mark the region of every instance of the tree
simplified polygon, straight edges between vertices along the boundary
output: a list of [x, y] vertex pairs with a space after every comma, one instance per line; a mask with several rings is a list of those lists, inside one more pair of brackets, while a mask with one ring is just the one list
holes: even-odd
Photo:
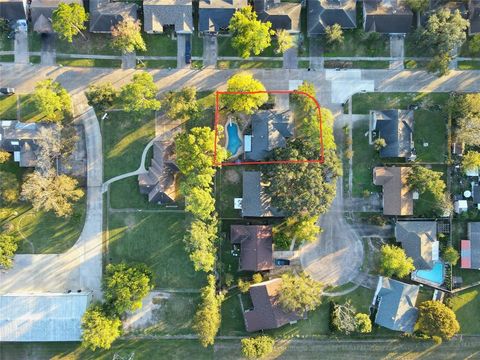
[[11, 157], [11, 153], [8, 152], [3, 150], [0, 150], [0, 164], [1, 164], [5, 163], [9, 161]]
[[348, 335], [349, 334], [356, 331], [355, 310], [350, 301], [345, 302], [347, 303], [341, 304], [333, 304], [333, 307], [331, 315], [331, 324], [334, 330]]
[[111, 27], [111, 33], [113, 38], [112, 42], [112, 46], [117, 49], [125, 53], [131, 53], [135, 51], [135, 50], [146, 51], [146, 46], [141, 34], [141, 23], [139, 20], [135, 20], [130, 16], [126, 17], [115, 26]]
[[84, 196], [84, 192], [77, 187], [78, 181], [66, 175], [56, 175], [52, 169], [43, 175], [36, 170], [31, 174], [27, 175], [22, 186], [21, 196], [32, 203], [33, 208], [37, 211], [41, 210], [48, 211], [54, 211], [57, 216], [62, 217], [66, 217], [72, 214], [73, 210], [73, 203], [77, 201]]
[[361, 313], [357, 313], [355, 316], [355, 324], [356, 332], [363, 333], [371, 333], [372, 329], [372, 323], [370, 318], [368, 314]]
[[304, 241], [311, 242], [316, 240], [319, 233], [320, 233], [320, 229], [317, 224], [318, 216], [307, 217], [305, 216], [298, 215], [289, 217], [279, 224], [273, 227], [273, 235], [276, 245], [283, 244], [288, 247], [292, 240]]
[[141, 308], [143, 299], [153, 287], [152, 281], [153, 277], [152, 271], [144, 264], [127, 265], [123, 262], [118, 264], [107, 264], [103, 287], [105, 300], [111, 307], [115, 314], [120, 315], [127, 311], [133, 311]]
[[276, 31], [277, 45], [277, 47], [275, 51], [277, 54], [282, 54], [286, 52], [286, 51], [294, 46], [294, 40], [291, 34], [286, 31], [285, 29], [281, 29]]
[[302, 315], [307, 311], [312, 311], [320, 305], [322, 292], [322, 284], [314, 280], [308, 275], [303, 272], [299, 276], [287, 273], [282, 276], [282, 281], [281, 288], [279, 292], [279, 303], [286, 311], [295, 312]]
[[449, 339], [460, 331], [460, 326], [453, 311], [441, 302], [432, 300], [423, 302], [419, 307], [419, 317], [417, 322], [418, 330], [429, 336], [438, 336], [444, 339]]
[[64, 3], [60, 3], [57, 8], [53, 11], [52, 18], [52, 27], [55, 32], [58, 33], [59, 37], [66, 40], [71, 43], [74, 35], [75, 37], [78, 33], [82, 34], [81, 31], [86, 29], [85, 23], [88, 19], [88, 15], [82, 5], [75, 3], [68, 4]]
[[480, 166], [480, 153], [476, 151], [469, 151], [463, 156], [462, 160], [462, 164], [463, 170], [465, 173], [469, 171], [478, 169]]
[[433, 56], [432, 60], [427, 64], [427, 70], [432, 73], [438, 72], [438, 75], [441, 76], [447, 75], [449, 72], [449, 67], [450, 63], [452, 60], [452, 56], [448, 53], [443, 53]]
[[190, 190], [190, 194], [188, 196], [186, 200], [186, 205], [185, 210], [191, 213], [193, 216], [202, 220], [209, 220], [210, 216], [215, 210], [215, 201], [213, 197], [210, 189], [206, 189], [199, 187], [195, 187]]
[[17, 202], [19, 198], [20, 192], [20, 187], [19, 182], [17, 178], [14, 174], [4, 171], [0, 171], [0, 201], [9, 204]]
[[402, 279], [416, 269], [413, 264], [413, 259], [406, 256], [405, 251], [401, 248], [396, 246], [390, 245], [383, 245], [381, 249], [380, 264], [380, 270], [381, 274], [389, 277], [396, 276]]
[[271, 28], [271, 24], [269, 21], [263, 22], [257, 19], [257, 15], [251, 6], [246, 6], [236, 11], [230, 20], [229, 27], [229, 31], [232, 35], [232, 47], [237, 50], [238, 53], [241, 57], [246, 58], [250, 57], [252, 53], [255, 55], [259, 55], [262, 51], [271, 45], [271, 36], [275, 33]]
[[7, 269], [11, 268], [13, 265], [13, 258], [18, 247], [18, 243], [16, 239], [12, 236], [6, 233], [0, 233], [0, 268]]
[[94, 84], [90, 85], [88, 89], [85, 94], [90, 105], [97, 107], [102, 110], [104, 110], [112, 106], [114, 102], [117, 98], [119, 94], [118, 90], [114, 88], [112, 84], [109, 81], [108, 83], [97, 85]]
[[98, 348], [103, 349], [110, 349], [112, 343], [120, 336], [122, 323], [118, 317], [110, 317], [106, 315], [104, 310], [98, 305], [96, 304], [91, 306], [84, 314], [81, 322], [82, 330], [82, 345], [87, 348], [94, 350]]
[[43, 174], [51, 170], [53, 166], [53, 161], [60, 156], [61, 152], [61, 143], [60, 134], [57, 128], [49, 127], [41, 127], [38, 132], [36, 143], [38, 147], [37, 152], [37, 159], [35, 168], [39, 172]]
[[465, 145], [480, 146], [480, 117], [472, 116], [468, 117], [462, 118], [457, 121], [457, 125], [458, 125], [456, 133], [458, 141], [467, 144]]
[[430, 192], [436, 199], [441, 199], [444, 195], [446, 186], [444, 181], [441, 178], [443, 174], [440, 172], [434, 171], [422, 166], [414, 165], [411, 170], [407, 178], [407, 183], [410, 189], [418, 191], [420, 193]]
[[442, 8], [429, 17], [426, 27], [420, 32], [419, 41], [420, 46], [428, 53], [426, 54], [434, 57], [429, 65], [429, 71], [438, 71], [442, 74], [448, 72], [448, 60], [452, 52], [456, 47], [460, 47], [466, 39], [466, 30], [470, 22], [464, 19], [458, 10], [452, 13], [447, 8]]
[[447, 246], [443, 252], [443, 254], [442, 258], [447, 262], [454, 266], [456, 265], [460, 257], [458, 251], [451, 246]]
[[336, 23], [331, 26], [326, 26], [325, 30], [325, 34], [326, 38], [328, 44], [342, 44], [344, 40], [342, 26]]
[[124, 105], [124, 110], [128, 112], [136, 112], [140, 114], [144, 114], [150, 111], [159, 109], [161, 104], [159, 100], [156, 99], [157, 89], [151, 74], [144, 72], [134, 74], [132, 81], [121, 88], [120, 96], [120, 100]]
[[268, 336], [257, 336], [259, 337], [245, 338], [241, 340], [242, 348], [242, 352], [245, 357], [249, 359], [257, 359], [265, 356], [269, 354], [273, 351], [275, 340]]
[[428, 10], [429, 4], [430, 4], [429, 0], [406, 0], [407, 5], [411, 8], [412, 11], [418, 13], [416, 14], [417, 20], [417, 27], [418, 29], [421, 25], [421, 21], [420, 23], [421, 17], [421, 13], [427, 10]]
[[374, 140], [373, 144], [376, 151], [380, 151], [382, 149], [387, 146], [385, 139], [381, 138], [378, 138]]
[[480, 34], [475, 34], [470, 40], [468, 44], [470, 52], [475, 55], [478, 55], [480, 52]]
[[208, 272], [213, 271], [215, 263], [215, 254], [216, 250], [214, 245], [217, 239], [217, 221], [205, 222], [197, 219], [192, 222], [184, 238], [187, 250], [190, 254], [190, 259], [193, 263], [195, 271], [203, 271]]
[[163, 110], [165, 110], [167, 118], [185, 121], [189, 120], [196, 115], [199, 111], [198, 103], [196, 97], [197, 93], [196, 88], [192, 87], [186, 87], [178, 91], [171, 91], [167, 93], [161, 101]]
[[200, 343], [205, 347], [214, 344], [215, 337], [219, 329], [221, 321], [221, 304], [224, 298], [223, 294], [216, 294], [215, 277], [212, 275], [208, 275], [207, 280], [207, 285], [201, 289], [201, 301], [194, 317], [193, 329], [199, 336]]
[[59, 122], [63, 119], [65, 115], [70, 114], [72, 110], [71, 98], [67, 91], [58, 83], [50, 79], [48, 79], [37, 82], [33, 96], [33, 100], [36, 107], [42, 115], [42, 121], [47, 122]]
[[251, 114], [268, 100], [268, 95], [265, 88], [261, 82], [253, 78], [253, 75], [247, 72], [243, 72], [233, 75], [227, 82], [227, 92], [261, 92], [254, 94], [225, 94], [221, 95], [222, 106], [226, 108], [228, 111], [235, 112], [243, 112], [247, 114]]
[[298, 87], [296, 92], [292, 96], [293, 101], [298, 104], [299, 108], [304, 113], [301, 115], [304, 115], [317, 110], [316, 103], [311, 99], [316, 97], [316, 91], [313, 83], [308, 82], [303, 80], [303, 83]]

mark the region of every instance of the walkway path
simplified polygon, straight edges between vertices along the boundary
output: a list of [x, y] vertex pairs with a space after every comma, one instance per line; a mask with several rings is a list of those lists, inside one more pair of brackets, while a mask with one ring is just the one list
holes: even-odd
[[63, 292], [70, 290], [92, 291], [95, 298], [101, 299], [103, 203], [101, 190], [102, 182], [103, 163], [102, 144], [100, 129], [95, 113], [91, 107], [87, 105], [85, 97], [77, 94], [72, 101], [75, 105], [74, 113], [76, 117], [76, 121], [84, 124], [87, 154], [87, 204], [85, 224], [80, 237], [71, 249], [62, 254], [15, 255], [13, 268], [6, 272], [0, 272], [0, 293], [53, 292]]

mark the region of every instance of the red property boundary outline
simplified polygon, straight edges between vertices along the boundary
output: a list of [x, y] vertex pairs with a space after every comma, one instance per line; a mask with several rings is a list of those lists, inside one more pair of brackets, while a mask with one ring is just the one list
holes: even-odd
[[[215, 134], [214, 153], [214, 166], [228, 166], [251, 165], [274, 164], [283, 164], [306, 163], [324, 163], [324, 152], [323, 135], [322, 122], [321, 107], [316, 98], [305, 92], [296, 90], [271, 90], [269, 91], [239, 91], [235, 92], [229, 91], [215, 91], [215, 111], [214, 130]], [[319, 159], [309, 160], [288, 160], [266, 161], [251, 161], [229, 162], [217, 162], [217, 152], [218, 130], [218, 126], [220, 111], [219, 103], [220, 95], [235, 95], [258, 94], [262, 93], [271, 94], [300, 94], [308, 97], [316, 104], [317, 109], [320, 133], [319, 131], [320, 148]]]

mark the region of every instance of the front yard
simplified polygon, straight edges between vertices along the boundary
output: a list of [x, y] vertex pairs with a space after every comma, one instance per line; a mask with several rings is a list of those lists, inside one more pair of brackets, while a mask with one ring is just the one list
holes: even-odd
[[[42, 117], [37, 110], [31, 95], [13, 95], [11, 96], [0, 96], [0, 119], [5, 120], [17, 120], [25, 122], [32, 122], [41, 121]], [[19, 110], [17, 114], [17, 102], [18, 101]], [[19, 118], [16, 116], [19, 115]]]
[[[480, 334], [480, 323], [478, 320], [478, 312], [480, 308], [480, 295], [478, 287], [476, 287], [460, 293], [449, 300], [449, 305], [455, 313], [462, 329], [459, 331], [463, 334]], [[471, 270], [475, 272], [479, 270]]]
[[121, 55], [121, 52], [111, 46], [112, 42], [112, 36], [109, 34], [104, 34], [85, 32], [84, 33], [85, 38], [81, 36], [77, 36], [73, 38], [72, 44], [65, 40], [59, 39], [56, 40], [56, 50], [57, 54], [65, 53], [68, 54], [81, 54], [104, 55]]
[[323, 48], [325, 57], [352, 57], [359, 56], [372, 57], [389, 56], [389, 40], [387, 36], [384, 36], [377, 33], [366, 33], [360, 29], [356, 29], [352, 30], [344, 30], [344, 41], [340, 44], [327, 44], [325, 37], [314, 38], [310, 38], [310, 42], [319, 42]]

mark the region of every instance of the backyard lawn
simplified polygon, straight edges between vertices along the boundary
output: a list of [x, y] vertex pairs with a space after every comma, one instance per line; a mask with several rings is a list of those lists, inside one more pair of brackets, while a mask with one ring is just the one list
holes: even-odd
[[449, 304], [455, 313], [460, 324], [461, 328], [460, 333], [465, 334], [480, 334], [480, 323], [478, 320], [478, 312], [480, 308], [480, 303], [479, 288], [477, 287], [460, 293], [449, 300]]
[[144, 262], [154, 270], [156, 288], [175, 288], [198, 289], [203, 285], [205, 275], [199, 272], [195, 272], [184, 248], [183, 239], [185, 232], [186, 221], [184, 213], [153, 212], [147, 213], [132, 212], [128, 213], [110, 213], [108, 220], [108, 260], [114, 263], [123, 262]]
[[232, 166], [227, 167], [223, 167], [217, 170], [216, 175], [215, 189], [216, 191], [217, 210], [222, 218], [237, 218], [241, 219], [241, 210], [234, 209], [234, 198], [242, 198], [242, 171], [245, 167]]
[[442, 163], [446, 161], [447, 151], [447, 116], [445, 112], [439, 111], [417, 110], [414, 114], [414, 142], [417, 153], [417, 161], [431, 163]]

